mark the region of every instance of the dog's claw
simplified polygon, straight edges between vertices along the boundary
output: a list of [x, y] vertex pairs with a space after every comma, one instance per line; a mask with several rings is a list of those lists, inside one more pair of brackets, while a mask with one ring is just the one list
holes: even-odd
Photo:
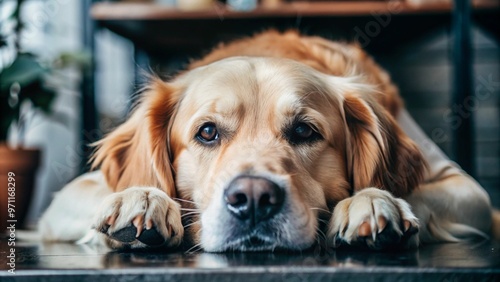
[[146, 230], [148, 230], [152, 229], [153, 225], [153, 221], [150, 219], [148, 221], [147, 219], [146, 226]]
[[135, 237], [138, 238], [142, 232], [143, 230], [144, 221], [144, 217], [141, 215], [137, 215], [132, 222], [134, 226], [135, 226], [137, 230], [136, 235]]
[[109, 216], [106, 221], [106, 225], [110, 226], [114, 225], [115, 221], [116, 221], [117, 215], [115, 214], [110, 216]]
[[371, 235], [371, 227], [369, 222], [365, 221], [359, 227], [358, 232], [358, 236], [361, 237], [367, 237]]
[[404, 232], [406, 232], [410, 229], [411, 225], [411, 224], [408, 220], [404, 220], [403, 224], [404, 226]]
[[387, 225], [387, 221], [385, 217], [381, 216], [379, 216], [378, 219], [378, 232], [379, 234], [384, 230]]

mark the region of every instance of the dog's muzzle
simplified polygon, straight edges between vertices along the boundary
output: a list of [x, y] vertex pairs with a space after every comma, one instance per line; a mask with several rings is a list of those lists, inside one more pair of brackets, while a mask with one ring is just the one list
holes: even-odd
[[269, 177], [243, 174], [237, 176], [230, 181], [223, 191], [221, 197], [215, 198], [211, 205], [207, 209], [201, 218], [203, 226], [201, 239], [204, 249], [208, 251], [225, 251], [229, 250], [248, 251], [262, 251], [287, 249], [292, 250], [302, 250], [310, 247], [315, 241], [316, 222], [313, 214], [306, 205], [299, 202], [294, 203], [293, 198], [289, 193], [288, 183], [284, 181], [278, 182]]

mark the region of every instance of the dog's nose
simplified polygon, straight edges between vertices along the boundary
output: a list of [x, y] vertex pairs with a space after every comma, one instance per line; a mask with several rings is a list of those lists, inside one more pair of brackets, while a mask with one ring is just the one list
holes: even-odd
[[250, 221], [250, 224], [254, 225], [273, 216], [282, 207], [284, 200], [284, 193], [283, 189], [273, 182], [264, 178], [249, 176], [242, 176], [233, 180], [225, 191], [224, 196], [229, 211], [237, 218], [244, 221]]

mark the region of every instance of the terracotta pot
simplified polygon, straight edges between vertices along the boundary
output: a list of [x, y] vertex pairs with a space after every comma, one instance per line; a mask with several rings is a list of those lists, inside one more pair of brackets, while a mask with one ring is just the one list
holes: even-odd
[[[0, 210], [0, 233], [5, 233], [7, 228], [11, 223], [15, 224], [16, 229], [22, 229], [31, 200], [36, 173], [40, 160], [40, 150], [36, 149], [32, 149], [18, 148], [14, 149], [9, 147], [4, 144], [0, 144]], [[14, 217], [11, 217], [8, 211], [9, 191], [11, 192], [15, 187], [15, 196], [11, 193], [10, 198], [11, 202], [15, 207]], [[15, 174], [9, 180], [9, 173]], [[7, 220], [16, 220], [10, 222]]]

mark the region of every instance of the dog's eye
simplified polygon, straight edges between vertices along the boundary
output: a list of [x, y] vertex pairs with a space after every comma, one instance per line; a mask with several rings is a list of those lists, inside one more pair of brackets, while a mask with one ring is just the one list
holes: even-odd
[[310, 137], [313, 133], [314, 132], [312, 128], [306, 124], [304, 123], [300, 123], [295, 126], [294, 131], [295, 136], [299, 138], [306, 139]]
[[196, 136], [201, 142], [206, 143], [210, 143], [217, 140], [219, 137], [219, 135], [216, 127], [215, 124], [211, 123], [207, 123], [202, 126], [198, 132]]
[[315, 141], [321, 139], [321, 135], [316, 131], [309, 125], [307, 123], [301, 122], [297, 122], [289, 129], [286, 135], [287, 138], [290, 143], [296, 145], [307, 143], [310, 143]]

